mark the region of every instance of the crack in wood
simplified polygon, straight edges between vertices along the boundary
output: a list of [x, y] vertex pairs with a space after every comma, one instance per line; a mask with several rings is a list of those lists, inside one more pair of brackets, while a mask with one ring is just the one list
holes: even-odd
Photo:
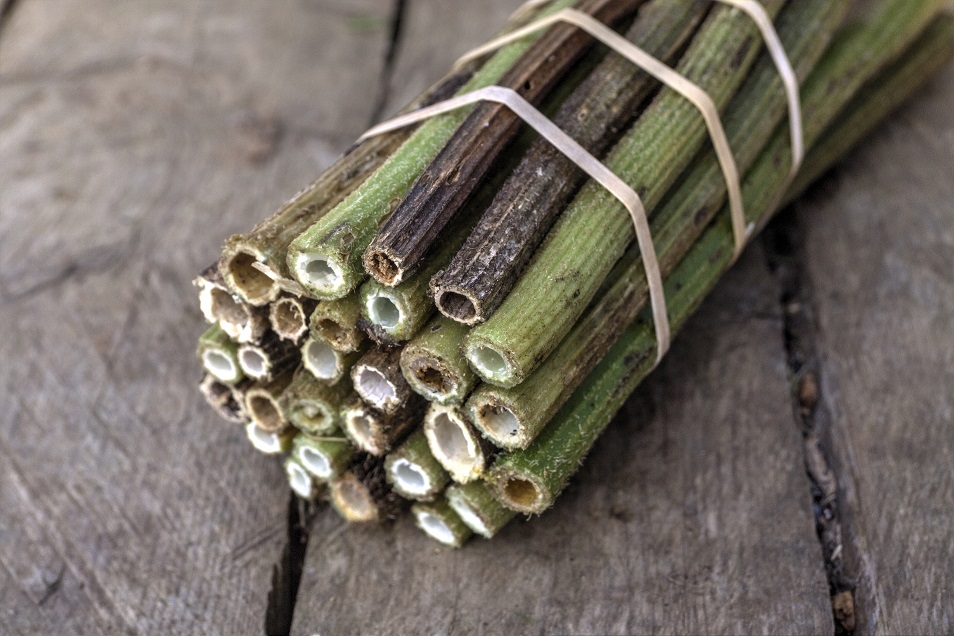
[[294, 493], [289, 493], [290, 498], [287, 517], [287, 539], [279, 561], [273, 568], [271, 588], [268, 593], [264, 624], [264, 632], [266, 636], [283, 636], [289, 634], [292, 626], [300, 581], [303, 572], [309, 536], [309, 528], [316, 512], [315, 506], [298, 498]]
[[397, 58], [397, 53], [400, 47], [403, 35], [403, 27], [406, 10], [406, 0], [395, 0], [390, 25], [390, 35], [385, 53], [379, 82], [380, 86], [370, 120], [369, 125], [377, 123], [384, 114], [391, 88], [391, 83]]
[[769, 268], [780, 284], [785, 348], [792, 395], [793, 415], [802, 433], [806, 472], [810, 482], [816, 532], [822, 551], [831, 599], [836, 635], [854, 634], [859, 627], [859, 617], [864, 614], [863, 599], [869, 596], [859, 588], [868, 582], [856, 566], [859, 560], [855, 554], [846, 554], [856, 545], [849, 535], [854, 530], [846, 518], [851, 516], [843, 492], [842, 475], [835, 460], [832, 409], [828, 406], [822, 392], [821, 371], [822, 346], [816, 322], [813, 293], [808, 275], [803, 229], [793, 207], [785, 210], [766, 228], [763, 238]]

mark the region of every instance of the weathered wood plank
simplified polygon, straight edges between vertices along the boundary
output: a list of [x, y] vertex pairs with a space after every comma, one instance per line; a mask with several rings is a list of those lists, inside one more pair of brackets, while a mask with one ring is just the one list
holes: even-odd
[[819, 546], [815, 538], [799, 433], [791, 416], [777, 288], [756, 248], [736, 268], [677, 340], [670, 355], [599, 442], [584, 469], [553, 510], [526, 523], [515, 523], [492, 541], [477, 541], [458, 551], [437, 548], [406, 520], [393, 528], [344, 528], [327, 510], [313, 531], [296, 613], [295, 633], [727, 633], [829, 633], [834, 630]]
[[858, 618], [861, 633], [949, 633], [954, 631], [954, 556], [951, 551], [954, 540], [954, 392], [954, 212], [954, 72], [950, 68], [799, 205], [799, 217], [807, 233], [805, 254], [814, 288], [823, 360], [825, 396], [835, 416], [834, 448], [841, 484], [852, 510], [858, 534], [845, 540], [859, 542], [864, 576], [859, 585], [866, 614]]
[[[312, 529], [292, 633], [551, 633], [833, 631], [820, 550], [814, 537], [808, 484], [803, 475], [801, 446], [789, 399], [777, 288], [758, 254], [749, 255], [676, 346], [666, 364], [638, 394], [598, 446], [582, 474], [552, 512], [528, 523], [517, 523], [492, 542], [476, 541], [458, 553], [437, 548], [405, 519], [394, 528], [348, 528], [329, 511], [322, 511]], [[448, 10], [444, 4], [412, 0], [405, 11], [405, 30], [394, 66], [390, 110], [413, 97], [407, 88], [421, 89], [459, 52], [485, 35], [462, 18], [453, 43], [445, 42], [448, 30], [434, 31], [432, 24], [447, 24], [432, 17]]]
[[194, 339], [203, 329], [189, 282], [210, 261], [227, 233], [249, 227], [309, 180], [369, 119], [387, 39], [388, 3], [375, 0], [343, 3], [191, 2], [136, 2], [116, 6], [107, 0], [28, 0], [17, 5], [0, 41], [0, 136], [5, 159], [0, 165], [0, 324], [4, 324], [0, 371], [0, 501], [4, 517], [0, 533], [0, 612], [6, 633], [259, 633], [272, 571], [285, 539], [287, 491], [279, 461], [252, 453], [241, 432], [218, 421], [197, 396]]
[[483, 43], [502, 28], [510, 14], [521, 4], [520, 0], [484, 0], [479, 4], [464, 2], [435, 2], [416, 0], [405, 0], [401, 33], [394, 55], [383, 101], [382, 113], [386, 116], [392, 114], [412, 100], [446, 72], [452, 62], [465, 52]]

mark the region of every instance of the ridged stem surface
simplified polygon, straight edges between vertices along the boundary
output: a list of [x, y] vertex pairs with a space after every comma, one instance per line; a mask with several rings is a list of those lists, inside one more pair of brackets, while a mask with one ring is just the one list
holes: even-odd
[[[303, 287], [319, 298], [340, 298], [354, 290], [365, 277], [361, 257], [380, 225], [404, 197], [414, 181], [466, 118], [472, 107], [434, 117], [425, 122], [360, 186], [316, 223], [301, 233], [289, 246], [287, 257], [288, 270]], [[457, 93], [462, 94], [496, 83], [539, 36], [528, 36], [501, 49], [490, 58]], [[546, 8], [542, 13], [551, 13], [570, 5], [572, 0], [559, 0]]]
[[[560, 217], [529, 266], [503, 304], [488, 321], [474, 328], [465, 341], [465, 354], [483, 380], [508, 388], [522, 382], [555, 348], [572, 327], [635, 236], [631, 220], [621, 202], [598, 183], [588, 182]], [[673, 90], [664, 88], [609, 154], [604, 163], [639, 194], [647, 210], [653, 209], [708, 137], [706, 124], [694, 105]], [[706, 92], [721, 112], [743, 82], [761, 49], [761, 34], [750, 18], [740, 10], [720, 5], [713, 7], [676, 69]], [[763, 4], [770, 17], [776, 14], [784, 3], [780, 0], [765, 0]], [[492, 366], [482, 362], [487, 353], [499, 357]]]

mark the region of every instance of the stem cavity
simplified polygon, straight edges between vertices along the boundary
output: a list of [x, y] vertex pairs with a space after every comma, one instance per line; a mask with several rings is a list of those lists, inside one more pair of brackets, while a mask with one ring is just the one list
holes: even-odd
[[298, 349], [293, 343], [279, 339], [275, 334], [270, 334], [258, 344], [244, 344], [238, 348], [238, 362], [245, 374], [252, 378], [261, 381], [268, 382], [282, 374], [293, 370], [299, 365], [301, 355]]
[[472, 367], [483, 380], [499, 386], [513, 386], [520, 381], [515, 375], [514, 370], [504, 353], [487, 344], [472, 344], [465, 340], [465, 355]]
[[431, 401], [443, 404], [456, 404], [462, 402], [477, 382], [477, 377], [461, 353], [461, 348], [467, 328], [442, 316], [437, 316], [427, 324], [415, 338], [407, 344], [402, 352], [400, 362], [403, 375], [414, 391]]
[[450, 477], [428, 448], [428, 443], [423, 432], [419, 430], [385, 458], [385, 468], [388, 481], [397, 493], [407, 498], [419, 500], [431, 500], [436, 497], [449, 481]]
[[347, 376], [354, 363], [360, 356], [360, 352], [346, 353], [334, 348], [330, 343], [323, 339], [310, 337], [305, 342], [301, 349], [303, 367], [310, 372], [314, 378], [328, 385], [338, 384], [341, 379]]
[[365, 342], [364, 332], [356, 326], [361, 316], [361, 302], [359, 296], [352, 295], [338, 300], [327, 300], [319, 302], [311, 315], [309, 322], [311, 330], [315, 337], [322, 339], [335, 350], [345, 353], [355, 352], [361, 349]]
[[292, 296], [288, 296], [277, 300], [270, 305], [269, 320], [273, 331], [282, 339], [298, 344], [308, 333], [308, 318], [316, 303], [309, 299], [304, 299]]
[[345, 296], [350, 290], [342, 265], [336, 262], [330, 257], [320, 253], [306, 252], [299, 255], [295, 261], [294, 267], [295, 277], [302, 286], [319, 298], [326, 299], [336, 299]]
[[264, 306], [277, 298], [280, 292], [278, 285], [265, 273], [254, 267], [255, 262], [265, 261], [263, 256], [249, 248], [243, 248], [223, 260], [221, 267], [223, 277], [228, 288], [232, 290], [242, 299], [254, 306]]
[[450, 289], [441, 282], [434, 282], [434, 291], [435, 303], [439, 311], [445, 316], [457, 322], [467, 325], [476, 324], [486, 319], [485, 315], [477, 309], [481, 306], [462, 289]]
[[307, 500], [311, 500], [315, 499], [318, 493], [318, 489], [311, 476], [299, 462], [295, 457], [291, 456], [285, 460], [285, 467], [291, 489], [301, 498]]
[[332, 504], [342, 517], [351, 522], [377, 522], [394, 518], [398, 512], [406, 506], [405, 500], [391, 491], [386, 485], [383, 463], [379, 458], [367, 457], [358, 462], [330, 483]]
[[300, 434], [295, 438], [293, 453], [304, 468], [317, 479], [325, 481], [338, 477], [348, 468], [355, 456], [355, 450], [346, 438], [333, 434], [326, 437], [315, 437], [305, 434]]
[[213, 325], [200, 337], [197, 352], [205, 371], [221, 382], [232, 385], [243, 379], [246, 374], [240, 366], [238, 345], [217, 325]]
[[487, 487], [483, 482], [477, 481], [463, 485], [454, 484], [447, 488], [446, 497], [449, 505], [472, 531], [486, 538], [491, 538], [495, 535], [516, 516], [516, 512], [504, 506]]
[[374, 348], [363, 355], [353, 367], [351, 371], [352, 382], [355, 390], [366, 402], [375, 408], [389, 414], [396, 412], [409, 401], [414, 394], [401, 373], [400, 364], [400, 351]]
[[382, 456], [403, 440], [413, 429], [419, 426], [424, 403], [417, 395], [394, 412], [386, 413], [376, 409], [359, 400], [352, 401], [344, 410], [343, 415], [345, 432], [357, 447], [374, 456]]
[[448, 472], [456, 483], [468, 483], [480, 477], [486, 468], [491, 448], [477, 433], [467, 419], [463, 411], [459, 407], [431, 404], [425, 416], [424, 431], [429, 447], [434, 457]]
[[420, 502], [413, 505], [411, 509], [418, 527], [433, 539], [449, 547], [458, 548], [462, 547], [472, 535], [472, 531], [443, 499], [428, 503]]
[[294, 431], [288, 430], [278, 433], [264, 430], [258, 426], [254, 421], [246, 426], [246, 433], [249, 440], [255, 449], [266, 454], [282, 454], [288, 451], [291, 446], [294, 435]]

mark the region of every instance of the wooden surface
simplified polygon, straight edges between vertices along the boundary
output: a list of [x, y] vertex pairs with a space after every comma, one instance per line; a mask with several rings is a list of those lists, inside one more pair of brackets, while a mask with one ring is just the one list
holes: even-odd
[[950, 68], [900, 113], [894, 124], [877, 134], [796, 207], [806, 231], [807, 268], [814, 285], [826, 393], [835, 422], [834, 447], [861, 531], [858, 541], [864, 557], [862, 575], [869, 581], [869, 619], [880, 634], [954, 632], [954, 343], [954, 69]]
[[[0, 633], [262, 633], [273, 569], [286, 547], [289, 497], [279, 462], [253, 453], [239, 430], [216, 420], [195, 390], [194, 340], [203, 328], [189, 282], [231, 232], [249, 227], [310, 179], [379, 113], [392, 112], [438, 76], [458, 53], [492, 33], [518, 3], [372, 0], [203, 1], [17, 0], [0, 25], [0, 320], [5, 327], [0, 368]], [[348, 528], [325, 509], [312, 522], [292, 628], [297, 633], [833, 633], [825, 553], [815, 535], [811, 483], [804, 470], [805, 447], [789, 391], [793, 376], [784, 283], [770, 266], [772, 248], [756, 242], [678, 338], [669, 357], [636, 394], [553, 510], [458, 552], [436, 547], [404, 520], [392, 528]], [[854, 582], [858, 633], [952, 632], [954, 411], [951, 398], [954, 339], [954, 71], [949, 70], [782, 220], [801, 229], [798, 254], [814, 326], [808, 335], [820, 358], [825, 449], [838, 483], [846, 577]], [[392, 19], [400, 13], [400, 31], [391, 56]]]

